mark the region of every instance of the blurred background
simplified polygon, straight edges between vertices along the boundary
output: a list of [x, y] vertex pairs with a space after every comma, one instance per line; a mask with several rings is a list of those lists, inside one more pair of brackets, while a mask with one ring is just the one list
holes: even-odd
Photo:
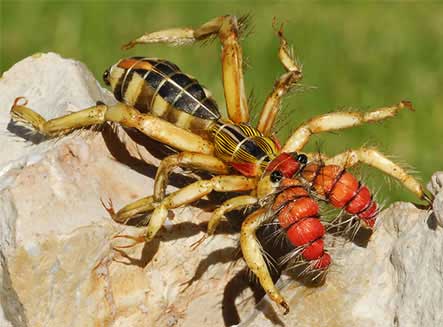
[[[273, 82], [283, 71], [277, 59], [278, 40], [272, 28], [273, 16], [285, 24], [285, 33], [303, 67], [304, 74], [303, 87], [285, 99], [278, 135], [282, 141], [303, 121], [313, 116], [335, 110], [349, 109], [364, 110], [408, 100], [413, 102], [416, 112], [403, 112], [395, 118], [385, 122], [313, 137], [306, 151], [320, 151], [332, 155], [348, 149], [363, 146], [374, 146], [401, 163], [406, 163], [414, 170], [417, 177], [426, 184], [434, 171], [443, 169], [443, 91], [443, 3], [387, 2], [332, 3], [328, 2], [244, 2], [240, 4], [228, 1], [200, 2], [146, 1], [9, 1], [1, 0], [0, 5], [0, 72], [6, 71], [16, 62], [34, 53], [51, 51], [84, 62], [100, 82], [103, 71], [121, 57], [136, 55], [165, 58], [175, 63], [184, 71], [198, 78], [201, 83], [211, 90], [223, 111], [224, 104], [221, 76], [220, 47], [217, 40], [211, 44], [176, 48], [163, 45], [140, 46], [130, 51], [122, 51], [119, 46], [145, 32], [173, 27], [197, 26], [216, 16], [227, 14], [251, 15], [250, 33], [242, 42], [247, 68], [245, 76], [248, 93], [254, 92], [253, 118], [257, 115], [265, 98], [272, 88]], [[379, 191], [378, 198], [384, 202], [416, 199], [396, 183], [389, 182], [382, 174], [362, 166], [358, 172], [367, 183]]]

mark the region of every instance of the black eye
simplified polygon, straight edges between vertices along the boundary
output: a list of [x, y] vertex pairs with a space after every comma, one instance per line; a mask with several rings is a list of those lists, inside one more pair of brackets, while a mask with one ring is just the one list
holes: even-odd
[[105, 70], [105, 72], [103, 74], [103, 79], [106, 85], [110, 85], [109, 77], [110, 73], [109, 70]]
[[280, 181], [283, 177], [283, 175], [281, 171], [277, 170], [276, 170], [272, 172], [270, 176], [270, 179], [272, 183], [276, 183]]
[[303, 154], [299, 154], [297, 157], [297, 161], [304, 165], [308, 162], [308, 160], [307, 156]]

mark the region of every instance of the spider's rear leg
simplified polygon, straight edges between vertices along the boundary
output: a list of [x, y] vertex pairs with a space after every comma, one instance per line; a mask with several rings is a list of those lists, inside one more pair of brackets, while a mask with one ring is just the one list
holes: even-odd
[[253, 178], [248, 178], [243, 176], [233, 175], [226, 175], [224, 176], [216, 176], [208, 180], [197, 181], [169, 195], [159, 203], [157, 203], [149, 221], [148, 227], [144, 233], [137, 236], [119, 235], [116, 237], [121, 238], [127, 238], [132, 240], [131, 245], [114, 246], [117, 248], [127, 248], [143, 242], [148, 242], [152, 240], [166, 220], [169, 210], [190, 204], [200, 199], [213, 191], [224, 192], [237, 192], [253, 190], [256, 184], [256, 180]]
[[125, 223], [135, 216], [141, 214], [153, 211], [165, 197], [165, 193], [171, 171], [177, 167], [183, 167], [204, 170], [216, 174], [227, 174], [229, 171], [225, 164], [214, 156], [199, 153], [185, 152], [169, 156], [162, 160], [156, 174], [154, 188], [154, 195], [142, 198], [121, 208], [117, 213], [114, 213], [112, 207], [112, 202], [110, 202], [110, 206], [104, 206], [106, 210], [110, 213], [114, 221], [121, 223]]
[[283, 35], [283, 26], [276, 32], [280, 39], [280, 45], [278, 55], [280, 60], [286, 71], [274, 84], [273, 91], [269, 94], [261, 111], [259, 120], [256, 128], [261, 131], [265, 135], [271, 135], [274, 124], [278, 113], [281, 107], [281, 101], [284, 95], [288, 93], [295, 84], [302, 79], [303, 76], [301, 68], [296, 61], [293, 55], [292, 51], [289, 47], [287, 42]]
[[131, 41], [123, 46], [125, 50], [133, 47], [137, 44], [164, 43], [168, 43], [177, 45], [189, 43], [207, 39], [218, 35], [222, 45], [222, 59], [223, 81], [226, 104], [229, 118], [235, 123], [249, 122], [249, 113], [244, 83], [242, 65], [243, 67], [242, 50], [239, 43], [239, 38], [240, 30], [245, 19], [238, 19], [234, 16], [226, 15], [217, 17], [195, 29], [189, 28], [174, 28], [155, 32], [147, 33], [142, 36]]
[[332, 112], [327, 114], [316, 116], [304, 123], [295, 130], [283, 147], [282, 152], [300, 152], [308, 142], [310, 138], [313, 134], [344, 129], [361, 125], [365, 123], [370, 123], [384, 120], [395, 116], [401, 111], [405, 109], [413, 110], [412, 104], [408, 101], [403, 101], [398, 104], [388, 107], [383, 107], [367, 112]]
[[14, 121], [17, 121], [28, 125], [40, 133], [47, 136], [58, 136], [67, 134], [73, 130], [83, 128], [94, 125], [102, 124], [106, 122], [116, 122], [126, 127], [131, 127], [137, 129], [146, 135], [156, 140], [182, 151], [196, 152], [210, 154], [213, 152], [213, 145], [202, 137], [178, 127], [160, 118], [147, 114], [143, 114], [132, 107], [121, 103], [109, 106], [101, 104], [57, 118], [46, 120], [36, 112], [26, 106], [26, 103], [22, 104], [18, 103], [21, 98], [17, 98], [11, 109], [11, 116]]

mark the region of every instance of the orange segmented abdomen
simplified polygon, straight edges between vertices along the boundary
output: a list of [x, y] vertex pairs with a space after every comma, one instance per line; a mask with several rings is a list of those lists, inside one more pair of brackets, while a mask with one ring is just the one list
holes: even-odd
[[358, 182], [355, 176], [348, 172], [342, 167], [335, 165], [330, 165], [308, 164], [304, 169], [301, 174], [312, 186], [315, 192], [320, 195], [325, 197], [334, 207], [342, 208], [350, 214], [358, 216], [363, 221], [371, 228], [374, 226], [378, 209], [377, 203], [373, 199], [367, 187]]
[[[324, 247], [323, 237], [325, 233], [325, 229], [318, 217], [319, 211], [319, 207], [315, 200], [310, 197], [308, 192], [301, 186], [293, 186], [286, 189], [276, 196], [272, 209], [276, 211], [280, 227], [286, 230], [287, 237], [290, 242], [301, 255], [304, 260], [312, 262], [312, 268], [317, 269], [324, 270], [330, 265], [331, 259], [329, 254], [325, 252]], [[285, 183], [289, 185], [292, 183]]]

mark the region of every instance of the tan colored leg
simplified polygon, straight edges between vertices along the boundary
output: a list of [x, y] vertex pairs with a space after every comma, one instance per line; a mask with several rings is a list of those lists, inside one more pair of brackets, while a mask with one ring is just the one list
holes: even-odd
[[113, 205], [111, 199], [107, 205], [101, 200], [102, 204], [111, 216], [113, 220], [119, 223], [125, 224], [135, 216], [140, 214], [147, 213], [155, 209], [159, 203], [154, 201], [153, 196], [149, 196], [140, 199], [134, 202], [129, 204], [122, 208], [116, 213], [114, 210]]
[[168, 178], [171, 171], [176, 167], [186, 167], [208, 171], [217, 174], [228, 174], [228, 167], [221, 161], [214, 156], [196, 153], [187, 152], [183, 152], [178, 154], [169, 156], [162, 161], [157, 171], [154, 187], [154, 195], [142, 198], [124, 207], [115, 214], [111, 201], [108, 206], [103, 204], [115, 222], [124, 223], [137, 214], [146, 213], [155, 209], [155, 208], [165, 196], [165, 191], [168, 184]]
[[57, 118], [46, 121], [43, 117], [26, 106], [25, 102], [22, 106], [18, 103], [21, 98], [17, 98], [11, 109], [11, 113], [12, 119], [29, 125], [42, 134], [49, 136], [57, 136], [66, 134], [73, 130], [82, 128], [93, 125], [101, 124], [107, 121], [119, 123], [126, 127], [132, 127], [137, 129], [146, 135], [156, 140], [182, 151], [196, 152], [208, 154], [213, 154], [213, 145], [201, 137], [178, 127], [157, 117], [147, 114], [142, 114], [132, 107], [123, 104], [119, 104], [108, 106], [103, 104], [95, 106]]
[[231, 211], [240, 209], [255, 204], [258, 200], [256, 197], [248, 195], [241, 196], [235, 197], [226, 201], [218, 208], [214, 211], [209, 221], [208, 226], [208, 234], [213, 235], [216, 229], [222, 218], [224, 218], [226, 213]]
[[118, 235], [117, 238], [127, 238], [133, 241], [131, 244], [123, 246], [116, 246], [116, 248], [122, 248], [134, 246], [138, 243], [151, 241], [155, 236], [167, 218], [168, 210], [180, 207], [195, 202], [213, 191], [224, 192], [233, 192], [248, 191], [254, 189], [256, 184], [256, 180], [252, 178], [248, 178], [243, 176], [231, 175], [233, 176], [216, 176], [209, 180], [204, 180], [195, 182], [167, 196], [155, 209], [150, 219], [146, 232], [136, 237], [128, 235]]
[[181, 153], [169, 156], [162, 160], [160, 164], [155, 177], [154, 192], [154, 197], [155, 201], [160, 201], [164, 199], [166, 190], [168, 183], [169, 175], [174, 168], [179, 167], [194, 168], [192, 169], [204, 170], [219, 175], [225, 175], [229, 173], [229, 169], [226, 164], [214, 156], [198, 153], [183, 152]]
[[235, 197], [226, 201], [218, 208], [214, 211], [208, 223], [208, 227], [207, 234], [205, 234], [198, 240], [191, 245], [191, 248], [194, 249], [204, 242], [209, 236], [213, 235], [222, 218], [224, 218], [226, 213], [235, 210], [241, 209], [253, 204], [257, 203], [258, 199], [253, 196], [245, 195], [241, 196]]
[[268, 209], [262, 208], [249, 215], [242, 224], [240, 240], [241, 247], [244, 258], [248, 266], [251, 270], [258, 278], [262, 287], [273, 301], [282, 306], [285, 310], [284, 314], [289, 313], [289, 307], [273, 282], [262, 254], [261, 247], [256, 237], [256, 231], [268, 218], [266, 214]]
[[283, 147], [282, 152], [300, 152], [309, 140], [312, 135], [318, 133], [339, 130], [356, 126], [366, 123], [370, 123], [379, 121], [393, 117], [400, 111], [404, 109], [408, 109], [413, 111], [412, 104], [407, 101], [403, 101], [398, 104], [390, 107], [382, 107], [369, 112], [333, 112], [315, 117], [304, 123], [296, 129]]
[[278, 55], [280, 60], [286, 71], [286, 73], [282, 74], [279, 79], [275, 82], [273, 90], [267, 98], [260, 115], [259, 121], [257, 125], [257, 129], [267, 136], [271, 135], [276, 118], [281, 106], [281, 101], [284, 95], [288, 93], [293, 86], [303, 78], [301, 69], [296, 62], [286, 40], [283, 35], [283, 26], [281, 26], [277, 33], [280, 39], [280, 46]]
[[400, 181], [404, 186], [419, 198], [427, 201], [431, 201], [429, 197], [422, 186], [414, 177], [410, 175], [402, 168], [393, 162], [377, 150], [369, 148], [361, 148], [356, 150], [349, 150], [326, 160], [324, 163], [338, 165], [347, 168], [355, 165], [360, 162], [364, 163], [378, 169]]
[[150, 33], [146, 33], [142, 36], [124, 45], [123, 48], [128, 49], [133, 47], [137, 44], [164, 43], [170, 43], [178, 45], [182, 44], [191, 43], [201, 40], [207, 39], [215, 35], [219, 37], [222, 45], [222, 58], [223, 82], [228, 115], [234, 123], [249, 122], [249, 113], [245, 91], [242, 67], [242, 51], [238, 41], [239, 29], [239, 23], [236, 17], [228, 15], [218, 17], [210, 21], [195, 29], [187, 28], [174, 28]]

